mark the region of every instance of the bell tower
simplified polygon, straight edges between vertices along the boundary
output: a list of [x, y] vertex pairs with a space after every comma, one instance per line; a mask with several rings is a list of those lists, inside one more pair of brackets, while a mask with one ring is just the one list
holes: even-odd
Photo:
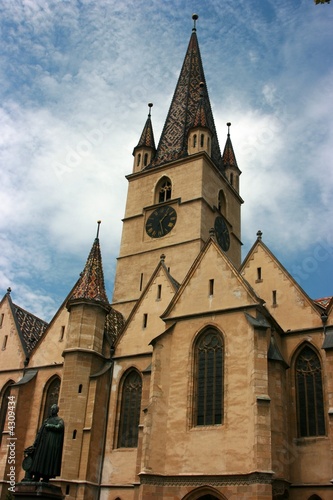
[[175, 91], [157, 148], [155, 146], [151, 117], [151, 104], [149, 104], [149, 114], [139, 141], [133, 152], [134, 158], [133, 172], [127, 176], [128, 190], [120, 250], [117, 265], [113, 301], [113, 306], [127, 318], [156, 266], [162, 253], [166, 254], [166, 264], [175, 280], [181, 282], [214, 227], [218, 243], [236, 267], [240, 267], [241, 257], [240, 209], [243, 202], [239, 194], [239, 171], [232, 147], [229, 130], [223, 156], [220, 148], [207, 88], [196, 31], [196, 22], [198, 16], [193, 14], [194, 25]]

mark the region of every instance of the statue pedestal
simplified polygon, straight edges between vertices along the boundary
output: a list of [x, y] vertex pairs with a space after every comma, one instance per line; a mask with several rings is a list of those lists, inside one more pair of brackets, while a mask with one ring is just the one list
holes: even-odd
[[63, 500], [64, 496], [60, 487], [55, 485], [51, 483], [26, 481], [21, 481], [23, 482], [16, 483], [14, 497], [18, 500], [33, 500], [34, 498], [40, 500]]

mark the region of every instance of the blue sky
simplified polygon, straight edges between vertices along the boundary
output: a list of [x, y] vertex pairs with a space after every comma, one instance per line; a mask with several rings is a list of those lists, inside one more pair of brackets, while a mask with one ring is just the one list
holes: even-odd
[[127, 189], [126, 175], [132, 171], [132, 151], [138, 140], [147, 116], [147, 102], [155, 103], [152, 112], [156, 143], [159, 138], [177, 80], [191, 33], [193, 12], [198, 13], [197, 31], [206, 78], [221, 148], [226, 141], [226, 122], [232, 122], [231, 137], [241, 171], [241, 193], [244, 200], [242, 219], [243, 258], [256, 238], [257, 229], [261, 229], [265, 243], [312, 298], [333, 295], [333, 239], [331, 222], [333, 211], [333, 173], [331, 164], [333, 154], [332, 5], [315, 5], [313, 0], [226, 0], [186, 1], [44, 0], [4, 0], [0, 5], [0, 159], [1, 171], [0, 194], [0, 296], [10, 285], [14, 302], [48, 321], [62, 302], [82, 271], [96, 232], [96, 220], [102, 219], [100, 237], [107, 290], [111, 301], [116, 258], [118, 254]]

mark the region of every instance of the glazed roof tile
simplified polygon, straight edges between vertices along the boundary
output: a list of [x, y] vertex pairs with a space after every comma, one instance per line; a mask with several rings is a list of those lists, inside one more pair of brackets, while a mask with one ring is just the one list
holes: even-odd
[[47, 323], [31, 313], [30, 313], [12, 302], [10, 295], [7, 291], [7, 295], [9, 303], [20, 339], [21, 342], [26, 355], [30, 354], [34, 349], [43, 335], [49, 324]]
[[105, 335], [107, 335], [110, 341], [111, 345], [114, 345], [115, 340], [117, 339], [121, 332], [123, 328], [125, 323], [125, 319], [121, 313], [112, 308], [111, 308], [110, 312], [106, 315], [104, 330]]
[[155, 150], [155, 144], [153, 130], [152, 124], [151, 117], [149, 114], [148, 116], [139, 141], [135, 149], [141, 147], [149, 147]]
[[82, 299], [102, 303], [100, 304], [109, 305], [108, 299], [105, 291], [104, 278], [101, 253], [100, 250], [99, 240], [97, 237], [94, 242], [86, 263], [85, 267], [75, 287], [69, 301], [79, 300]]
[[[223, 171], [222, 159], [206, 84], [196, 32], [193, 30], [183, 64], [175, 91], [157, 149], [155, 157], [152, 164], [146, 168], [154, 167], [187, 156], [187, 147], [188, 133], [195, 121], [201, 91], [203, 94], [203, 102], [206, 125], [210, 130], [212, 134], [211, 151], [211, 158], [218, 168]], [[200, 88], [200, 83], [204, 84]]]
[[327, 308], [330, 303], [332, 299], [332, 297], [325, 297], [323, 298], [315, 299], [314, 302], [319, 305], [323, 307], [323, 308]]
[[229, 167], [233, 167], [237, 169], [238, 169], [238, 167], [235, 155], [230, 137], [230, 134], [228, 133], [227, 139], [222, 157], [224, 167], [226, 168]]

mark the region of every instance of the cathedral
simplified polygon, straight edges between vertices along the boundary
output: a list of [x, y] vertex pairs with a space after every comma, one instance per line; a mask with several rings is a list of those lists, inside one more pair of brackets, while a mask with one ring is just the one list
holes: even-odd
[[[49, 324], [15, 304], [15, 291], [6, 290], [0, 304], [0, 500], [13, 499], [10, 486], [25, 476], [21, 466], [25, 449], [33, 444], [38, 429], [49, 414], [52, 405], [57, 404], [65, 426], [60, 475], [51, 480], [68, 500], [256, 500], [333, 500], [333, 298], [311, 299], [266, 246], [260, 231], [245, 259], [241, 258], [241, 217], [240, 172], [227, 123], [225, 146], [220, 149], [198, 44], [194, 14], [194, 25], [166, 120], [156, 148], [150, 110], [133, 155], [133, 168], [127, 176], [128, 190], [112, 303], [105, 292], [99, 230], [81, 274]], [[15, 437], [15, 470], [11, 468], [13, 453], [8, 444]], [[15, 405], [15, 429], [12, 423]]]

